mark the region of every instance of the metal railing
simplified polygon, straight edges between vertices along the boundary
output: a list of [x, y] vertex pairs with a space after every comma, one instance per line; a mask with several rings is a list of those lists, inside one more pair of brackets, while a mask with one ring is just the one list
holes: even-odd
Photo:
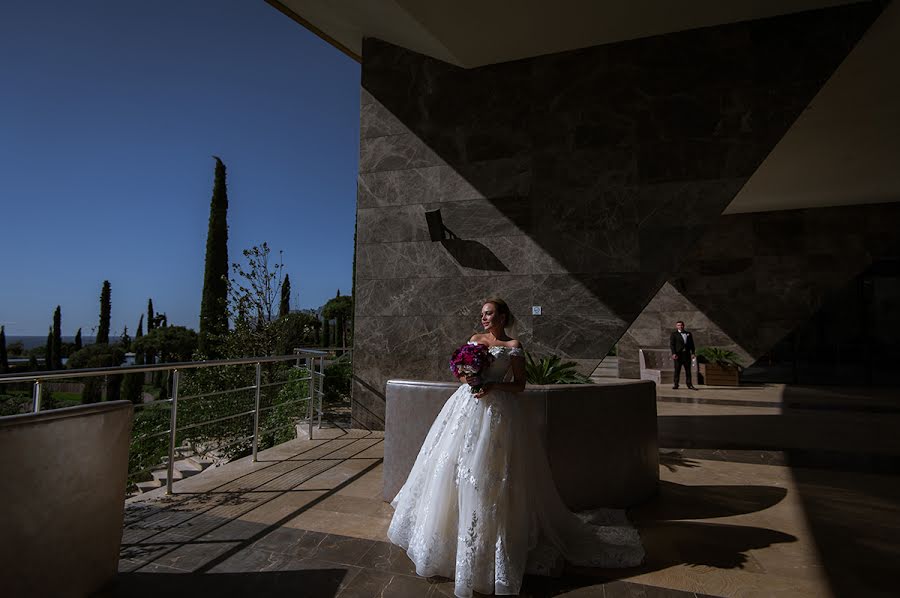
[[[252, 434], [217, 448], [223, 448], [252, 440], [252, 460], [256, 463], [259, 447], [261, 413], [289, 404], [306, 401], [306, 422], [308, 438], [312, 438], [315, 419], [321, 428], [323, 405], [326, 358], [330, 356], [329, 350], [295, 349], [293, 355], [156, 364], [10, 374], [0, 376], [0, 385], [19, 383], [32, 383], [32, 412], [40, 412], [44, 384], [50, 381], [97, 377], [124, 376], [131, 374], [153, 374], [167, 371], [171, 376], [171, 389], [169, 397], [134, 404], [136, 409], [146, 409], [163, 405], [169, 408], [169, 429], [138, 438], [133, 430], [132, 444], [168, 434], [168, 444], [166, 468], [166, 494], [172, 494], [178, 433], [253, 414]], [[254, 405], [252, 410], [194, 422], [179, 428], [178, 405], [187, 401], [249, 391], [254, 392]], [[228, 366], [254, 366], [254, 384], [181, 396], [182, 375], [186, 372]], [[284, 385], [292, 381], [308, 383], [308, 394], [265, 406], [261, 402], [263, 389]], [[263, 366], [280, 364], [293, 361], [293, 368], [306, 369], [304, 377], [263, 382]], [[135, 471], [129, 471], [129, 478], [160, 469], [161, 462]], [[298, 423], [292, 422], [281, 428], [296, 427]], [[273, 433], [278, 429], [266, 429], [264, 433]]]

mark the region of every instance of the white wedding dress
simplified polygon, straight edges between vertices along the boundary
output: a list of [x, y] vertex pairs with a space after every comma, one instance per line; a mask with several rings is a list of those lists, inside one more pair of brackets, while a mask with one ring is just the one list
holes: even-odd
[[[627, 567], [639, 565], [645, 555], [637, 531], [630, 525], [623, 511], [605, 510], [575, 515], [564, 506], [553, 482], [543, 442], [519, 394], [492, 390], [479, 400], [474, 397], [468, 384], [463, 384], [446, 402], [429, 432], [406, 482], [391, 503], [395, 510], [388, 532], [390, 541], [406, 550], [421, 577], [440, 576], [455, 579], [455, 596], [467, 598], [475, 592], [503, 595], [518, 595], [525, 572], [546, 575], [564, 560], [577, 565], [603, 567]], [[490, 347], [494, 360], [482, 379], [498, 383], [506, 377], [512, 358], [522, 356], [522, 348]], [[584, 472], [596, 476], [603, 472]]]

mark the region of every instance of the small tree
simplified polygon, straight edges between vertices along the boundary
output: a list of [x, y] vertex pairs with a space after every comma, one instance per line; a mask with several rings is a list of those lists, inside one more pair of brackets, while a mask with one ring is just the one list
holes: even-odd
[[180, 361], [188, 361], [198, 346], [198, 334], [194, 331], [183, 326], [159, 327], [133, 342], [135, 352], [149, 353], [151, 352], [159, 356], [161, 363]]
[[345, 347], [347, 343], [346, 332], [347, 326], [352, 318], [352, 298], [347, 296], [341, 296], [339, 290], [336, 297], [328, 301], [323, 308], [323, 315], [326, 320], [334, 319], [336, 323], [336, 327], [334, 337], [334, 344], [341, 347]]
[[284, 317], [290, 313], [290, 297], [291, 287], [289, 277], [289, 275], [285, 274], [284, 279], [281, 285], [281, 297], [279, 309], [279, 317]]
[[245, 264], [233, 263], [229, 292], [232, 306], [237, 305], [248, 311], [248, 317], [255, 320], [259, 327], [275, 319], [276, 298], [279, 298], [283, 279], [283, 267], [282, 252], [279, 252], [279, 262], [270, 262], [271, 250], [266, 241], [260, 245], [243, 250], [242, 254], [246, 260]]
[[0, 374], [7, 373], [9, 369], [8, 357], [6, 341], [5, 328], [4, 326], [0, 326]]
[[[70, 356], [67, 366], [74, 369], [89, 368], [116, 367], [121, 365], [124, 359], [124, 353], [119, 346], [113, 346], [101, 344], [95, 344], [87, 346]], [[93, 403], [101, 400], [104, 386], [106, 386], [107, 394], [107, 399], [112, 400], [119, 396], [119, 386], [122, 381], [122, 375], [111, 375], [106, 377], [92, 376], [85, 378], [82, 403]]]
[[322, 327], [322, 337], [321, 339], [322, 347], [329, 347], [331, 343], [330, 335], [330, 322], [328, 319], [324, 319]]
[[[122, 399], [130, 401], [135, 404], [142, 403], [143, 393], [144, 373], [131, 373], [125, 375], [122, 387]], [[138, 350], [143, 334], [143, 314], [139, 317], [139, 322], [134, 340], [135, 358], [135, 365], [143, 365], [144, 361], [142, 351]]]
[[52, 339], [52, 351], [51, 355], [52, 369], [62, 369], [62, 351], [61, 328], [61, 309], [58, 305], [55, 310], [53, 318]]
[[119, 344], [124, 352], [128, 352], [131, 350], [132, 338], [129, 336], [127, 326], [125, 326], [122, 333], [120, 337]]
[[96, 344], [109, 344], [110, 323], [111, 313], [111, 290], [109, 280], [104, 280], [100, 298], [100, 316], [98, 332], [95, 340]]
[[294, 348], [316, 345], [317, 329], [320, 325], [318, 320], [313, 314], [298, 312], [293, 312], [278, 319], [275, 325], [276, 329], [276, 340], [275, 353], [279, 355], [291, 354]]
[[53, 348], [53, 331], [52, 326], [48, 329], [48, 334], [46, 344], [45, 358], [44, 369], [48, 370], [52, 370], [54, 366], [55, 360], [52, 352]]
[[82, 343], [82, 331], [79, 327], [75, 335], [73, 351], [74, 352], [81, 350], [83, 346]]

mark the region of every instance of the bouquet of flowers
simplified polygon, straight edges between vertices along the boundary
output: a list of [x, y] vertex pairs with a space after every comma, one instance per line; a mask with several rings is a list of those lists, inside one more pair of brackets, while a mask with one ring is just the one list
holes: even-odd
[[470, 384], [473, 392], [477, 392], [481, 390], [481, 382], [478, 376], [491, 362], [493, 358], [486, 345], [474, 343], [467, 343], [456, 350], [453, 354], [450, 361], [450, 369], [453, 374], [457, 378], [464, 375], [476, 376], [475, 384]]

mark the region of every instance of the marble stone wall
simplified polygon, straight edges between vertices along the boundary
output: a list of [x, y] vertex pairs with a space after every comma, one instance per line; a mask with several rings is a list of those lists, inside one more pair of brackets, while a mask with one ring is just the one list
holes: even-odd
[[675, 321], [683, 320], [694, 335], [697, 346], [716, 346], [736, 351], [745, 365], [750, 365], [813, 315], [831, 291], [838, 289], [863, 271], [876, 259], [900, 257], [900, 203], [744, 214], [723, 216], [694, 247], [676, 273], [661, 288], [618, 342], [619, 376], [627, 378], [639, 378], [638, 349], [642, 347], [666, 347]]
[[[534, 354], [561, 354], [590, 371], [620, 337], [680, 263], [683, 256], [719, 215], [874, 19], [880, 5], [862, 4], [661, 36], [465, 70], [374, 39], [365, 40], [363, 48], [355, 318], [353, 415], [355, 427], [383, 428], [385, 381], [389, 378], [446, 379], [448, 354], [474, 331], [483, 297], [494, 294], [505, 297], [521, 320], [515, 333]], [[542, 316], [530, 316], [532, 305], [542, 306]]]

